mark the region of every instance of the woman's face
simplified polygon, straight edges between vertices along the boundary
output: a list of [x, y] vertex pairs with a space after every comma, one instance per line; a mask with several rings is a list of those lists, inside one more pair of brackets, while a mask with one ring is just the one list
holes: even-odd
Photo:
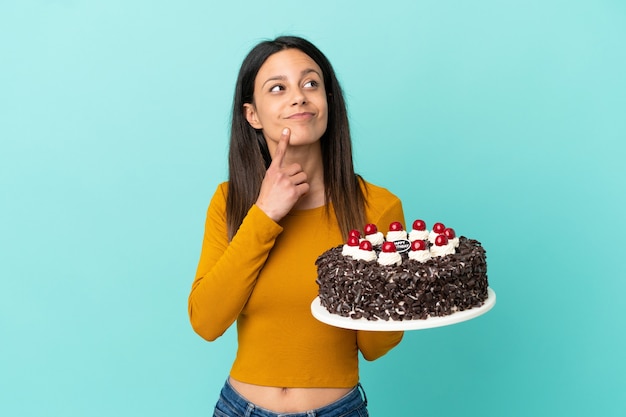
[[328, 119], [328, 113], [325, 87], [321, 69], [309, 56], [297, 49], [286, 49], [271, 55], [260, 68], [255, 80], [254, 86], [253, 103], [244, 103], [244, 110], [247, 120], [254, 129], [261, 129], [272, 154], [284, 128], [289, 128], [291, 132], [290, 145], [294, 146], [311, 144], [317, 142], [326, 131]]

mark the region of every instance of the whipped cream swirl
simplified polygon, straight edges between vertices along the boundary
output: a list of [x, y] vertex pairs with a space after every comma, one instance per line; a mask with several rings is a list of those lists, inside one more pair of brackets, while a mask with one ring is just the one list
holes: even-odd
[[453, 244], [449, 243], [448, 244], [441, 246], [433, 245], [430, 249], [432, 256], [443, 256], [456, 253], [455, 252], [455, 248]]
[[411, 259], [422, 263], [427, 261], [431, 259], [431, 253], [427, 250], [418, 250], [414, 251], [410, 251], [407, 256]]
[[428, 236], [428, 239], [430, 243], [434, 244], [437, 236], [442, 233], [437, 233], [431, 230]]
[[382, 232], [378, 232], [369, 235], [365, 235], [365, 239], [371, 242], [373, 246], [381, 245], [384, 241], [384, 236]]
[[342, 255], [345, 256], [350, 256], [354, 258], [356, 257], [356, 255], [359, 251], [359, 246], [351, 246], [347, 244], [344, 244], [342, 250]]
[[386, 240], [389, 241], [393, 242], [399, 240], [407, 240], [407, 232], [404, 230], [400, 231], [389, 231], [386, 236]]
[[358, 260], [362, 260], [368, 262], [375, 261], [377, 258], [376, 252], [372, 250], [368, 251], [369, 250], [364, 250], [359, 248], [355, 254], [353, 256], [354, 259]]
[[378, 257], [378, 262], [380, 265], [384, 265], [388, 266], [393, 265], [399, 265], [402, 263], [402, 259], [400, 254], [396, 252], [381, 252]]
[[412, 242], [416, 240], [425, 240], [429, 239], [429, 233], [426, 229], [421, 231], [412, 229], [409, 233], [409, 240]]

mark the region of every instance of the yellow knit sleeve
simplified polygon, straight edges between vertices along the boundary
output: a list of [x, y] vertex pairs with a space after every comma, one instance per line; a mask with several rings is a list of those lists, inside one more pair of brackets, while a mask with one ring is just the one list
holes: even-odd
[[259, 272], [263, 267], [276, 239], [283, 229], [255, 205], [252, 206], [232, 240], [228, 242], [225, 210], [227, 188], [226, 184], [221, 184], [214, 195], [208, 208], [203, 243], [199, 263], [188, 301], [188, 311], [192, 327], [204, 339], [211, 341], [221, 336], [236, 319], [246, 303], [255, 285]]
[[357, 331], [357, 343], [364, 359], [372, 361], [384, 355], [395, 346], [399, 344], [403, 337], [404, 332], [400, 331], [385, 332], [373, 331]]

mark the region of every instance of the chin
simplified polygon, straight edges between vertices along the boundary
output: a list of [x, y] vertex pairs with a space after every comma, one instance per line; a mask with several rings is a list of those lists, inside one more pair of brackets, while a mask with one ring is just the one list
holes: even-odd
[[290, 144], [295, 146], [300, 145], [306, 145], [315, 143], [320, 141], [321, 137], [323, 136], [324, 132], [305, 132], [299, 133], [296, 131], [292, 130], [292, 132], [290, 140]]

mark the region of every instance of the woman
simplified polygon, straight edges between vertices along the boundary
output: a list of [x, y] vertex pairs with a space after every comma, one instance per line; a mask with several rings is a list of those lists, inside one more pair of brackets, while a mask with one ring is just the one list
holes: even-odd
[[221, 336], [233, 322], [237, 321], [238, 349], [236, 358], [215, 410], [215, 416], [275, 416], [285, 414], [327, 416], [367, 416], [366, 401], [361, 395], [358, 373], [358, 351], [369, 361], [383, 355], [400, 342], [403, 332], [365, 332], [332, 327], [313, 319], [309, 306], [317, 294], [315, 260], [324, 251], [343, 242], [351, 229], [362, 229], [367, 222], [386, 227], [393, 221], [405, 221], [400, 200], [386, 190], [366, 182], [354, 173], [347, 114], [342, 92], [332, 68], [326, 57], [310, 42], [298, 37], [281, 37], [257, 44], [243, 61], [237, 81], [233, 107], [229, 159], [229, 181], [219, 185], [208, 208], [204, 239], [198, 268], [189, 299], [189, 314], [194, 331], [210, 342]]

